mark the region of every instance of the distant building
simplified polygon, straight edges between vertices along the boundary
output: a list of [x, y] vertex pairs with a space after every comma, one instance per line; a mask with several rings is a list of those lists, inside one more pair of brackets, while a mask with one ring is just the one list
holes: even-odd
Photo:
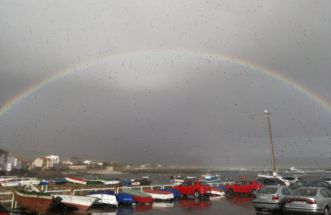
[[15, 170], [23, 168], [22, 167], [22, 163], [17, 157], [10, 155], [7, 158], [7, 167], [6, 171], [10, 172], [11, 171]]
[[53, 165], [59, 164], [60, 163], [60, 159], [58, 155], [49, 155], [45, 157], [45, 158], [50, 160]]
[[71, 170], [86, 170], [87, 168], [87, 166], [83, 165], [71, 165], [67, 167]]
[[94, 162], [90, 160], [86, 160], [82, 162], [84, 163], [83, 164], [87, 165], [91, 165], [95, 163]]
[[4, 150], [1, 150], [0, 148], [0, 171], [5, 171], [6, 167], [6, 161], [8, 156], [8, 152]]
[[62, 161], [62, 165], [68, 166], [73, 165], [75, 164], [69, 160], [64, 160], [66, 161]]
[[40, 168], [42, 168], [44, 165], [44, 161], [46, 160], [40, 157], [39, 157], [34, 160], [33, 161], [31, 164], [31, 165], [29, 169]]

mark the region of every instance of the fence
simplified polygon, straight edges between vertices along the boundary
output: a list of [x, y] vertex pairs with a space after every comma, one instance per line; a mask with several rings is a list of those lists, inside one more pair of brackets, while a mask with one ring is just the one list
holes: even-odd
[[[142, 191], [148, 189], [154, 190], [155, 189], [160, 189], [171, 188], [175, 186], [174, 184], [160, 184], [158, 185], [137, 186], [123, 187], [112, 187], [92, 188], [74, 189], [54, 190], [48, 190], [48, 186], [42, 186], [42, 190], [47, 193], [54, 194], [60, 194], [81, 195], [86, 195], [88, 191], [89, 192], [92, 191], [107, 190], [111, 190], [115, 192], [115, 193], [119, 193], [122, 189], [131, 189], [140, 190]], [[11, 208], [16, 208], [16, 203], [14, 197], [13, 192], [9, 191], [10, 192], [0, 192], [0, 202], [3, 203], [11, 203]], [[216, 187], [224, 185], [232, 184], [235, 182], [218, 182], [216, 183], [207, 183], [211, 186]], [[9, 196], [7, 198], [3, 198], [7, 196]]]

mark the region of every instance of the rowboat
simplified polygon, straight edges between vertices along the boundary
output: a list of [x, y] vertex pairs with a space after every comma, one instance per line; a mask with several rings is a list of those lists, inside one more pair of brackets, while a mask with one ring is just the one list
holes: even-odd
[[14, 196], [15, 200], [19, 206], [32, 212], [40, 213], [44, 213], [48, 211], [53, 207], [56, 202], [54, 197], [49, 194], [41, 192], [36, 188], [31, 185], [20, 188], [16, 188], [14, 191]]
[[121, 192], [124, 193], [129, 194], [133, 196], [133, 200], [137, 203], [146, 204], [152, 203], [153, 202], [153, 198], [148, 194], [144, 192], [138, 190], [122, 189]]
[[96, 205], [101, 204], [113, 206], [118, 206], [118, 202], [115, 195], [113, 191], [107, 190], [104, 190], [100, 191], [96, 191], [88, 193], [89, 198], [90, 197], [94, 197], [98, 199], [95, 203]]
[[78, 209], [80, 211], [87, 211], [92, 205], [92, 204], [98, 200], [98, 198], [89, 196], [84, 196], [66, 195], [53, 195], [54, 198], [62, 199], [60, 203], [70, 208]]
[[163, 190], [144, 190], [144, 192], [150, 195], [153, 199], [154, 200], [173, 200], [174, 198], [174, 194], [171, 192]]
[[81, 184], [86, 185], [87, 184], [87, 180], [79, 178], [73, 177], [65, 177], [66, 181], [76, 184]]

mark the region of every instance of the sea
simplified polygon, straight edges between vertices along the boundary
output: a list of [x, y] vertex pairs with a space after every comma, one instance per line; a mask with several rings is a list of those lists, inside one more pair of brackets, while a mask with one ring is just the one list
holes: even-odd
[[[191, 198], [181, 199], [171, 202], [155, 202], [150, 205], [145, 205], [125, 206], [117, 208], [93, 208], [86, 212], [63, 212], [59, 213], [57, 212], [47, 213], [50, 214], [65, 214], [69, 215], [80, 214], [103, 215], [129, 215], [133, 214], [140, 215], [138, 214], [160, 215], [164, 214], [181, 215], [203, 214], [234, 215], [249, 215], [256, 214], [251, 202], [253, 197], [234, 196], [230, 198], [222, 197], [212, 197], [208, 199], [198, 200]], [[219, 175], [222, 181], [234, 181], [246, 179], [255, 179], [260, 172], [256, 171], [240, 170], [229, 170], [225, 171], [218, 171], [211, 173], [215, 175]], [[322, 179], [331, 176], [331, 171], [327, 170], [318, 170], [312, 169], [310, 170], [306, 170], [302, 172], [279, 172], [283, 176], [297, 176], [307, 180], [316, 179]], [[149, 176], [153, 183], [154, 184], [170, 184], [170, 173], [152, 173], [154, 174], [139, 173], [135, 174], [123, 174], [115, 177], [124, 178], [140, 178], [144, 176]], [[174, 175], [176, 176], [180, 175], [184, 177], [189, 176], [197, 177], [201, 175], [201, 172], [197, 173], [183, 174], [179, 172]], [[17, 211], [11, 214], [28, 214], [18, 211]]]

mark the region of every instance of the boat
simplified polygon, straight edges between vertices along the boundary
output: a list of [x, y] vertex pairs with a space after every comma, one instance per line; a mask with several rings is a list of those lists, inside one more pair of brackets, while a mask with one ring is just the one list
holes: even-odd
[[148, 189], [150, 190], [142, 190], [146, 193], [150, 195], [153, 199], [154, 200], [162, 200], [166, 201], [166, 200], [170, 201], [168, 200], [173, 200], [174, 198], [174, 194], [171, 192], [163, 190], [154, 190]]
[[116, 195], [115, 193], [116, 199], [117, 200], [119, 204], [124, 205], [130, 205], [134, 203], [134, 200], [132, 195], [124, 193], [117, 193]]
[[88, 185], [103, 185], [104, 183], [104, 181], [100, 179], [97, 179], [93, 180], [87, 180], [86, 183]]
[[225, 196], [225, 194], [224, 190], [220, 189], [216, 187], [211, 187], [211, 190], [210, 195], [215, 196]]
[[94, 197], [99, 199], [94, 203], [97, 205], [101, 205], [99, 204], [105, 205], [116, 206], [116, 207], [118, 206], [118, 202], [116, 198], [116, 196], [113, 191], [109, 190], [100, 190], [102, 191], [97, 191], [89, 192], [88, 195], [90, 197]]
[[51, 195], [55, 198], [61, 199], [61, 202], [59, 202], [67, 207], [77, 209], [80, 211], [87, 211], [92, 205], [92, 204], [98, 200], [98, 198], [89, 196], [85, 196], [67, 195], [59, 195], [55, 194], [57, 195]]
[[41, 192], [35, 187], [32, 185], [26, 185], [26, 186], [19, 188], [14, 189], [14, 196], [15, 200], [19, 206], [32, 212], [40, 213], [44, 213], [50, 210], [55, 204], [57, 199], [47, 193]]
[[106, 185], [120, 185], [120, 180], [118, 179], [105, 179], [104, 181], [103, 179], [103, 184]]
[[163, 188], [165, 189], [160, 189], [162, 190], [170, 192], [174, 195], [174, 199], [179, 199], [180, 197], [181, 196], [179, 191], [172, 188]]
[[144, 192], [139, 190], [123, 189], [122, 188], [121, 193], [124, 193], [132, 195], [133, 197], [134, 202], [144, 204], [149, 204], [153, 202], [153, 198], [148, 194]]
[[87, 184], [87, 180], [79, 178], [73, 177], [65, 177], [66, 181], [69, 182], [76, 184], [80, 184], [85, 185]]
[[201, 175], [201, 178], [199, 180], [206, 183], [220, 183], [221, 181], [219, 176], [217, 175], [212, 175], [209, 174], [205, 175]]

